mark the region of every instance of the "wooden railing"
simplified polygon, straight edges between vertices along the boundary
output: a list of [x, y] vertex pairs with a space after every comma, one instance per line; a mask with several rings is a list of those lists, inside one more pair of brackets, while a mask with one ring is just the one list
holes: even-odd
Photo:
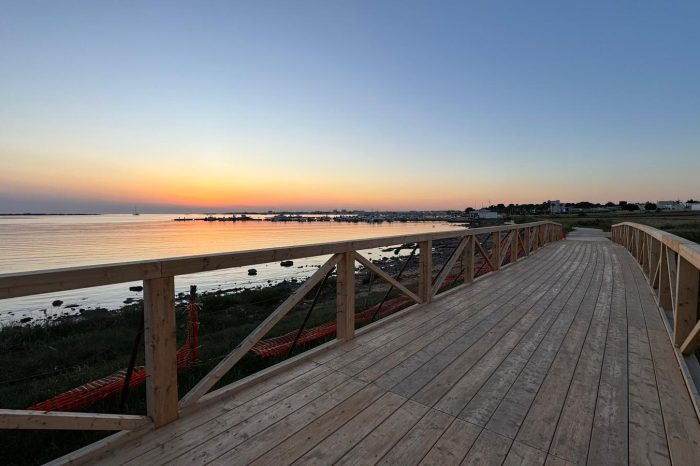
[[700, 281], [700, 245], [675, 235], [658, 230], [651, 227], [634, 223], [622, 223], [612, 226], [612, 237], [613, 241], [624, 246], [639, 262], [656, 296], [659, 307], [666, 311], [671, 322], [673, 343], [684, 355], [690, 355], [697, 349], [700, 342], [700, 322], [698, 318], [698, 293]]
[[[112, 414], [52, 412], [0, 409], [0, 429], [70, 429], [93, 430], [132, 430], [140, 427], [157, 428], [178, 418], [182, 410], [194, 408], [204, 403], [233, 393], [308, 357], [315, 351], [327, 349], [343, 341], [351, 340], [355, 334], [355, 265], [356, 261], [386, 281], [419, 305], [429, 303], [441, 288], [456, 261], [461, 257], [465, 268], [464, 284], [475, 280], [475, 257], [480, 256], [492, 272], [498, 271], [506, 260], [513, 263], [537, 250], [545, 244], [563, 238], [563, 230], [560, 224], [549, 222], [537, 222], [526, 224], [378, 238], [157, 260], [0, 275], [0, 299], [143, 280], [147, 416]], [[182, 398], [178, 401], [174, 277], [180, 275], [326, 255], [331, 256], [324, 264]], [[316, 285], [336, 266], [336, 340], [210, 393], [211, 388]], [[360, 254], [360, 250], [407, 243], [417, 243], [420, 250], [418, 295], [414, 293]], [[434, 241], [451, 238], [461, 239], [458, 246], [438, 276], [433, 279], [432, 250]]]

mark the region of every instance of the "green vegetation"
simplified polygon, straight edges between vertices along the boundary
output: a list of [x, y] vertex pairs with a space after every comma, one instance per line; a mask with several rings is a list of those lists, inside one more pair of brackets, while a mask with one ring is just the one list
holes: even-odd
[[513, 219], [518, 223], [523, 223], [540, 220], [551, 220], [563, 224], [567, 231], [571, 231], [575, 227], [597, 228], [610, 232], [612, 225], [623, 222], [633, 222], [647, 225], [674, 234], [692, 241], [700, 243], [700, 213], [687, 211], [673, 212], [645, 211], [619, 211], [607, 213], [585, 213], [556, 215], [522, 216], [514, 216]]

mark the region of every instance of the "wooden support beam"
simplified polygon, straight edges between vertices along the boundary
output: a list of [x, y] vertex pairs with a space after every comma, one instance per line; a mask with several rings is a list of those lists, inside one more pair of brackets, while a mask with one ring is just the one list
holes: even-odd
[[660, 308], [669, 311], [673, 309], [673, 303], [671, 287], [675, 284], [671, 283], [670, 277], [668, 255], [668, 247], [662, 244], [660, 251], [660, 259], [658, 283], [658, 304]]
[[495, 267], [494, 271], [499, 270], [501, 265], [502, 260], [501, 243], [501, 233], [499, 232], [492, 233], [493, 252], [493, 256]]
[[422, 303], [429, 303], [432, 297], [431, 293], [432, 287], [432, 241], [424, 241], [419, 243], [419, 248], [420, 252], [419, 257], [420, 264], [419, 265], [419, 296]]
[[463, 262], [465, 270], [464, 273], [464, 283], [469, 283], [473, 282], [475, 270], [474, 267], [474, 244], [476, 236], [472, 235], [473, 236], [466, 237], [467, 242], [464, 249], [463, 254]]
[[99, 430], [110, 431], [133, 430], [151, 422], [149, 417], [137, 415], [83, 413], [66, 412], [26, 410], [0, 409], [0, 429], [33, 429], [72, 430]]
[[682, 353], [686, 355], [693, 354], [700, 344], [700, 321], [698, 321], [693, 328], [686, 339], [684, 341], [680, 348]]
[[496, 269], [493, 262], [491, 258], [482, 245], [475, 236], [474, 243], [475, 247], [476, 245], [476, 250], [478, 250], [482, 256], [483, 258], [488, 264], [491, 270], [491, 271], [495, 271]]
[[143, 280], [144, 306], [144, 328], [145, 350], [147, 412], [153, 421], [156, 428], [178, 419], [178, 403], [176, 343], [175, 302], [174, 277], [159, 278]]
[[[180, 404], [183, 408], [196, 402], [212, 388], [256, 343], [272, 329], [276, 323], [280, 320], [320, 282], [341, 260], [342, 254], [335, 254], [322, 266], [301, 286], [296, 290], [250, 334], [228, 355], [221, 361], [183, 397]], [[338, 270], [338, 282], [342, 279]]]
[[700, 275], [697, 268], [696, 268], [678, 253], [678, 258], [676, 274], [676, 285], [674, 319], [674, 342], [677, 347], [680, 347], [689, 335], [691, 331], [696, 325], [698, 313], [698, 285], [700, 281]]
[[344, 341], [350, 340], [354, 338], [355, 324], [355, 257], [354, 253], [344, 253], [341, 258], [338, 264], [336, 299], [336, 334], [338, 339]]
[[527, 226], [524, 230], [524, 240], [525, 246], [524, 250], [525, 252], [525, 256], [529, 256], [529, 255], [531, 251], [531, 228]]
[[431, 292], [432, 296], [436, 295], [440, 288], [454, 266], [457, 260], [461, 255], [465, 247], [467, 242], [466, 237], [460, 241], [460, 242], [448, 260], [448, 261], [440, 274], [436, 278], [435, 282], [432, 286]]
[[517, 261], [518, 257], [518, 249], [520, 237], [518, 228], [511, 231], [510, 254], [510, 262], [513, 263]]
[[366, 258], [358, 253], [354, 253], [354, 258], [377, 276], [383, 279], [417, 303], [421, 303], [419, 296], [418, 296], [407, 288], [376, 265]]
[[649, 258], [650, 258], [649, 279], [650, 286], [654, 289], [658, 289], [658, 282], [660, 263], [660, 256], [661, 242], [651, 237], [650, 241]]

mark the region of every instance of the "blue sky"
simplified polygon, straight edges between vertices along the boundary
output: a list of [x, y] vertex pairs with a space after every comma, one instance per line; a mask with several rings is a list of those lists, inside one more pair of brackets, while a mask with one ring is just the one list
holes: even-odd
[[1, 2], [0, 37], [0, 212], [61, 204], [62, 209], [131, 209], [132, 204], [221, 208], [461, 208], [486, 202], [531, 202], [557, 198], [570, 201], [637, 200], [700, 197], [700, 2], [28, 2]]

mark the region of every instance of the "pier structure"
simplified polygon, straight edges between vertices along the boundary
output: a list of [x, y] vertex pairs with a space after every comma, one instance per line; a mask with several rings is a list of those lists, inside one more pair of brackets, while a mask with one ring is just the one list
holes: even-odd
[[[700, 438], [697, 349], [700, 342], [698, 315], [700, 245], [633, 222], [615, 225], [609, 238], [595, 232], [574, 232], [565, 239], [562, 227], [550, 221], [526, 224], [249, 251], [0, 276], [0, 299], [138, 280], [143, 280], [148, 412], [142, 415], [0, 410], [0, 429], [93, 429], [119, 432], [56, 460], [54, 464], [293, 464], [694, 465], [700, 464]], [[177, 275], [325, 255], [327, 262], [183, 396], [178, 396], [173, 282]], [[336, 338], [245, 378], [223, 386], [218, 382], [301, 300], [334, 269], [336, 278]], [[409, 308], [356, 330], [356, 266], [365, 266], [416, 303]], [[420, 276], [416, 293], [362, 255], [362, 249], [409, 243], [417, 244]], [[433, 241], [457, 237], [458, 245], [442, 270], [432, 266]], [[465, 268], [460, 284], [443, 292], [445, 280], [459, 259]], [[490, 273], [475, 278], [476, 260], [488, 264]]]

